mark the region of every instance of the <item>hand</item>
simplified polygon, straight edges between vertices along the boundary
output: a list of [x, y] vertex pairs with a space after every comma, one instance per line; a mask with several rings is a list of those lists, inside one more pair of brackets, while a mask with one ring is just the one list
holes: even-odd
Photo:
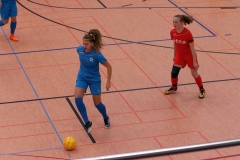
[[106, 89], [108, 92], [111, 87], [111, 83], [109, 82], [108, 82], [106, 84]]
[[199, 65], [198, 66], [197, 62], [193, 62], [193, 65], [195, 69], [198, 69]]
[[0, 9], [2, 6], [2, 4], [0, 0]]

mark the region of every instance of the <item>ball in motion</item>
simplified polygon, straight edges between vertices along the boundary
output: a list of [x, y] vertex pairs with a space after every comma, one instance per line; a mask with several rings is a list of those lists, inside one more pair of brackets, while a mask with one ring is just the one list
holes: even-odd
[[76, 140], [72, 137], [66, 137], [64, 140], [63, 145], [66, 150], [70, 151], [74, 149], [76, 145]]

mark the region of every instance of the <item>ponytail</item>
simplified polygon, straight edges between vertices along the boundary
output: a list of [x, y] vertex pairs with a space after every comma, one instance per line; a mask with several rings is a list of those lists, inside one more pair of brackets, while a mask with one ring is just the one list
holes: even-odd
[[94, 43], [93, 47], [96, 52], [99, 52], [101, 49], [103, 45], [102, 40], [102, 36], [99, 30], [95, 29], [91, 29], [83, 38], [85, 40], [89, 40], [89, 41]]
[[192, 23], [194, 19], [193, 18], [192, 16], [180, 15], [176, 15], [173, 17], [179, 17], [180, 18], [180, 22], [184, 22], [185, 25], [188, 24]]

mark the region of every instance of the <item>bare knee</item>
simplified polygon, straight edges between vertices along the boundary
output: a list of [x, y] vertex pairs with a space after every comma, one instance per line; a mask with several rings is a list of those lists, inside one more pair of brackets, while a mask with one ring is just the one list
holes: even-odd
[[193, 69], [192, 68], [191, 73], [194, 78], [197, 78], [199, 75], [197, 71], [198, 70]]
[[100, 104], [101, 100], [101, 94], [97, 95], [93, 95], [93, 99], [94, 105], [96, 105]]
[[11, 17], [11, 21], [14, 22], [18, 21], [17, 20], [16, 15], [15, 17]]
[[4, 25], [6, 25], [9, 21], [9, 19], [5, 20], [3, 20]]
[[76, 87], [75, 90], [75, 98], [83, 98], [85, 93], [85, 90], [82, 88], [80, 88]]

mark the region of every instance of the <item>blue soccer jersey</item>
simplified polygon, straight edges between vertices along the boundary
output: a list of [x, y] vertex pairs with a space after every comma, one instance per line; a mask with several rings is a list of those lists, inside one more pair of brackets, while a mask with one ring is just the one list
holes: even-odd
[[88, 83], [99, 83], [101, 82], [101, 78], [99, 68], [99, 63], [103, 64], [107, 62], [107, 59], [103, 56], [101, 52], [96, 52], [92, 49], [90, 52], [86, 52], [83, 46], [79, 46], [77, 49], [78, 55], [79, 53], [80, 64], [80, 68], [78, 74], [78, 78], [80, 78]]

